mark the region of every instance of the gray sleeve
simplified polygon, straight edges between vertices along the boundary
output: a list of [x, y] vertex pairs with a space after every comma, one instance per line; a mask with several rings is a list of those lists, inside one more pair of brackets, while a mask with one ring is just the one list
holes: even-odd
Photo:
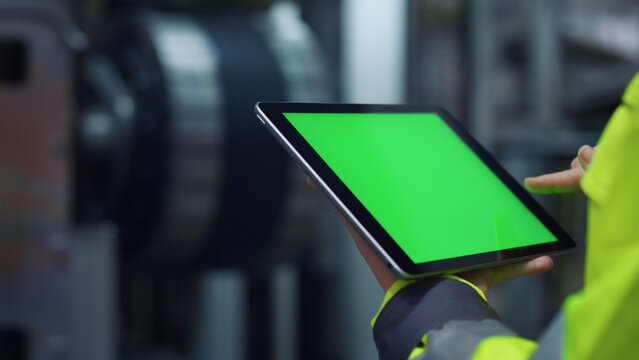
[[486, 338], [496, 336], [516, 336], [516, 334], [499, 321], [494, 319], [486, 319], [478, 321], [452, 321], [441, 328], [428, 332], [428, 343], [425, 352], [415, 359], [422, 360], [451, 360], [470, 359], [479, 343]]
[[[518, 336], [514, 332], [498, 321], [493, 319], [487, 319], [479, 321], [452, 321], [440, 328], [428, 332], [428, 343], [424, 352], [413, 360], [448, 360], [471, 359], [477, 347], [484, 339], [495, 336]], [[531, 356], [530, 360], [553, 360], [562, 358], [563, 330], [563, 315], [559, 313], [539, 339], [537, 350]]]

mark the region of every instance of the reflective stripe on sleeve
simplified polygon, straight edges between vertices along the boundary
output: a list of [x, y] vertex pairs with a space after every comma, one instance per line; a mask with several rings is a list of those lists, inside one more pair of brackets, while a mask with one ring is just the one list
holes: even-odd
[[424, 352], [419, 356], [414, 359], [418, 360], [445, 360], [468, 359], [472, 358], [478, 345], [488, 338], [499, 337], [515, 337], [516, 335], [502, 323], [494, 319], [486, 319], [478, 321], [452, 321], [439, 329], [433, 330], [428, 332], [428, 344]]

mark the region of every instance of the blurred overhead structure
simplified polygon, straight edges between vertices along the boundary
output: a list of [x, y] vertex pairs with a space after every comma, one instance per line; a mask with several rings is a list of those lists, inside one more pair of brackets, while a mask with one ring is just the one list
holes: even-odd
[[[467, 123], [487, 146], [497, 150], [500, 140], [495, 137], [530, 140], [533, 135], [541, 142], [551, 131], [568, 138], [567, 132], [582, 131], [586, 140], [593, 137], [586, 132], [601, 130], [607, 111], [613, 109], [627, 81], [636, 71], [639, 60], [639, 5], [634, 1], [601, 1], [578, 0], [550, 1], [454, 1], [423, 0], [411, 2], [408, 97], [411, 102], [439, 103], [449, 107]], [[571, 143], [582, 141], [576, 136]]]

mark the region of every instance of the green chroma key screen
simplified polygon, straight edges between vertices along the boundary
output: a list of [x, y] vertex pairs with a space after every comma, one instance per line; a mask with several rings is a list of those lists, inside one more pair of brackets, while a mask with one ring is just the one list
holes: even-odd
[[420, 263], [557, 241], [556, 237], [545, 227], [490, 169], [456, 134], [439, 115], [432, 113], [377, 113], [373, 114], [335, 113], [284, 113], [284, 115], [402, 249], [414, 263]]

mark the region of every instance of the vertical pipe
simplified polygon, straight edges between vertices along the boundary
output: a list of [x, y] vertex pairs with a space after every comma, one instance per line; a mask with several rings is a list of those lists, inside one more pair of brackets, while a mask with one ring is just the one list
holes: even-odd
[[343, 5], [342, 17], [343, 39], [343, 86], [345, 99], [349, 102], [372, 102], [395, 103], [403, 102], [405, 98], [405, 81], [407, 30], [407, 8], [408, 4], [406, 0], [344, 0]]
[[70, 298], [70, 359], [75, 360], [89, 359], [100, 360], [116, 360], [116, 321], [117, 317], [116, 302], [117, 293], [116, 272], [116, 244], [117, 238], [115, 226], [107, 224], [79, 230], [71, 235], [69, 243]]
[[[199, 318], [194, 333], [193, 359], [200, 360], [235, 359], [239, 360], [248, 359], [248, 345], [253, 343], [247, 340], [247, 330], [248, 288], [247, 276], [240, 270], [215, 270], [202, 275], [200, 282], [199, 311]], [[267, 333], [258, 335], [268, 338]]]
[[492, 96], [491, 78], [493, 71], [496, 43], [493, 18], [494, 0], [468, 0], [468, 14], [470, 70], [469, 117], [471, 121], [471, 128], [474, 134], [481, 143], [490, 150], [494, 149], [495, 136], [494, 138], [495, 122], [494, 106]]
[[561, 115], [560, 107], [561, 97], [561, 54], [558, 22], [562, 6], [559, 0], [537, 0], [529, 3], [532, 8], [531, 43], [531, 101], [533, 120], [540, 126], [547, 129], [556, 127]]
[[[280, 265], [273, 271], [272, 286], [272, 301], [273, 325], [270, 339], [273, 344], [273, 358], [277, 360], [295, 360], [301, 358], [297, 353], [298, 333], [299, 333], [296, 319], [299, 312], [299, 300], [305, 299], [297, 299], [299, 278], [297, 269], [290, 265]], [[305, 359], [310, 357], [303, 353]]]

